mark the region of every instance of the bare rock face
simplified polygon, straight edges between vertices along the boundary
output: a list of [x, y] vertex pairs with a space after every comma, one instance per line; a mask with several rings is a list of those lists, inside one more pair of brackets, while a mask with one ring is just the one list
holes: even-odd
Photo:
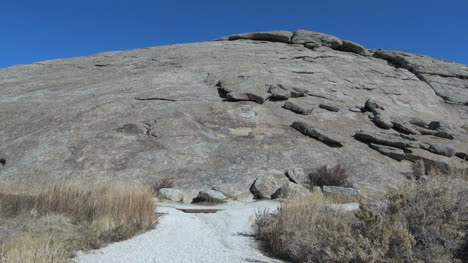
[[275, 170], [271, 170], [262, 175], [255, 180], [250, 189], [251, 193], [258, 199], [272, 199], [277, 197], [278, 195], [276, 194], [280, 189], [284, 185], [289, 183], [288, 179], [284, 174], [279, 171]]
[[[308, 171], [323, 165], [342, 164], [348, 167], [353, 181], [361, 191], [375, 192], [404, 179], [413, 161], [422, 160], [443, 167], [456, 163], [466, 165], [467, 141], [468, 109], [468, 66], [430, 57], [395, 51], [376, 50], [371, 52], [359, 44], [321, 33], [300, 30], [295, 32], [280, 31], [240, 34], [209, 42], [146, 48], [119, 52], [108, 52], [85, 57], [46, 61], [0, 69], [0, 179], [5, 180], [33, 180], [43, 177], [112, 177], [144, 182], [170, 177], [186, 195], [205, 189], [229, 189], [230, 193], [247, 193], [253, 182], [272, 169], [283, 171], [291, 167], [300, 167]], [[373, 110], [384, 112], [393, 129], [382, 129], [369, 118]], [[288, 101], [318, 109], [306, 115], [298, 114], [282, 107]], [[445, 156], [429, 150], [435, 143], [455, 148], [455, 156]], [[274, 185], [275, 191], [289, 181], [283, 172], [280, 182]], [[449, 129], [434, 126], [431, 122], [442, 120], [449, 124]], [[272, 190], [263, 194], [271, 198]]]

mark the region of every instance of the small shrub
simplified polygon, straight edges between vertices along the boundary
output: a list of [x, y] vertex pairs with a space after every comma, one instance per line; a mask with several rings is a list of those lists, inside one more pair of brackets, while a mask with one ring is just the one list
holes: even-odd
[[309, 184], [311, 188], [314, 186], [320, 186], [318, 187], [329, 186], [352, 187], [352, 183], [351, 183], [347, 169], [343, 165], [338, 164], [338, 165], [331, 167], [325, 165], [320, 167], [308, 175]]

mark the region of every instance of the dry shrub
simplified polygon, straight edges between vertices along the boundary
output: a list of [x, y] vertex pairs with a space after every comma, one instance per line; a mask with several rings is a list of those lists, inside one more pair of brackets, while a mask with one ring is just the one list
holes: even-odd
[[69, 256], [63, 244], [55, 240], [51, 237], [34, 237], [27, 235], [23, 235], [21, 236], [17, 236], [11, 239], [2, 245], [0, 252], [0, 262], [3, 263], [64, 263], [69, 261]]
[[348, 212], [331, 209], [321, 196], [310, 196], [301, 200], [294, 199], [285, 201], [274, 213], [265, 211], [257, 214], [256, 221], [257, 234], [272, 250], [277, 255], [298, 262], [461, 262], [462, 253], [466, 247], [468, 219], [468, 183], [462, 179], [433, 172], [426, 180], [410, 180], [397, 189], [389, 191], [384, 205], [362, 205], [357, 212]]
[[320, 167], [308, 175], [308, 178], [310, 187], [317, 186], [321, 187], [326, 186], [352, 187], [352, 183], [351, 183], [347, 169], [343, 166], [339, 164], [338, 165], [331, 167], [324, 165]]

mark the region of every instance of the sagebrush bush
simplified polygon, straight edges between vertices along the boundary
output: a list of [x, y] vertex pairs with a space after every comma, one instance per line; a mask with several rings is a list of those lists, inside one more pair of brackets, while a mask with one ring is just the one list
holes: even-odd
[[462, 258], [468, 236], [468, 183], [460, 177], [432, 172], [425, 180], [411, 180], [398, 187], [387, 192], [384, 205], [361, 204], [360, 209], [354, 212], [339, 211], [331, 208], [323, 198], [316, 195], [301, 199], [293, 199], [285, 201], [276, 212], [259, 212], [256, 217], [256, 229], [258, 237], [264, 241], [276, 255], [298, 262], [464, 262]]
[[331, 167], [324, 165], [315, 170], [308, 175], [308, 184], [311, 186], [309, 187], [318, 186], [320, 187], [327, 186], [352, 187], [353, 186], [350, 180], [349, 174], [346, 168], [339, 164]]

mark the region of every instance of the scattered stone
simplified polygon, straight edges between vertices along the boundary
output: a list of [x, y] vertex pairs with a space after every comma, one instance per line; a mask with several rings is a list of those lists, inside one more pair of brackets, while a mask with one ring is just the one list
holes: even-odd
[[393, 124], [391, 120], [386, 114], [386, 113], [379, 109], [374, 109], [373, 111], [373, 115], [372, 120], [377, 126], [383, 129], [391, 129], [393, 126]]
[[397, 131], [405, 134], [418, 135], [420, 134], [420, 132], [413, 128], [407, 123], [402, 122], [397, 120], [393, 120], [392, 122], [393, 126], [393, 129], [397, 130]]
[[468, 161], [468, 154], [463, 152], [458, 152], [454, 154], [456, 155], [455, 156], [463, 160]]
[[444, 121], [431, 121], [429, 124], [429, 129], [434, 130], [444, 130], [451, 129], [451, 125], [448, 122]]
[[411, 136], [406, 134], [402, 134], [402, 133], [398, 135], [401, 137], [401, 138], [413, 141], [417, 141], [417, 138]]
[[378, 104], [374, 98], [369, 98], [365, 103], [364, 109], [365, 111], [369, 111], [373, 112], [374, 110], [379, 109], [384, 110], [384, 108], [379, 104]]
[[292, 127], [299, 131], [305, 135], [309, 136], [330, 145], [335, 146], [342, 147], [343, 145], [342, 141], [337, 139], [336, 139], [335, 135], [331, 135], [327, 132], [321, 130], [317, 128], [314, 128], [310, 125], [304, 122], [298, 121], [292, 124]]
[[289, 43], [293, 33], [288, 31], [268, 31], [270, 32], [265, 32], [245, 33], [232, 35], [217, 39], [217, 41], [230, 40], [237, 40], [246, 39], [262, 41], [277, 42]]
[[367, 131], [360, 130], [356, 132], [355, 137], [362, 140], [367, 142], [371, 142], [376, 144], [380, 144], [394, 147], [402, 149], [405, 149], [409, 147], [414, 148], [419, 148], [419, 142], [404, 139], [399, 136], [380, 133], [367, 132]]
[[338, 47], [338, 50], [342, 51], [355, 53], [361, 55], [367, 56], [370, 55], [369, 51], [361, 45], [357, 43], [350, 41], [346, 40], [342, 40], [342, 45]]
[[290, 101], [286, 101], [283, 107], [296, 113], [306, 115], [310, 114], [313, 110], [313, 107], [309, 105], [306, 105], [295, 102]]
[[363, 109], [357, 106], [353, 106], [355, 107], [349, 107], [348, 110], [352, 112], [362, 112], [363, 110]]
[[302, 185], [291, 182], [289, 182], [278, 189], [272, 196], [272, 199], [281, 198], [292, 198], [299, 197], [307, 195], [310, 191]]
[[218, 203], [226, 201], [228, 198], [222, 193], [218, 191], [214, 190], [209, 190], [205, 191], [200, 191], [194, 202], [211, 202]]
[[272, 170], [267, 172], [263, 175], [259, 176], [251, 186], [249, 191], [258, 199], [271, 199], [274, 194], [278, 191], [278, 189], [289, 182], [288, 178], [284, 174], [276, 170]]
[[435, 136], [442, 138], [448, 139], [452, 140], [455, 139], [455, 136], [451, 133], [447, 131], [443, 130], [440, 130], [436, 132]]
[[305, 185], [308, 180], [307, 176], [303, 170], [302, 168], [294, 168], [292, 169], [288, 169], [285, 174], [286, 174], [287, 178], [289, 178], [290, 181], [298, 184]]
[[335, 106], [326, 104], [319, 104], [319, 106], [320, 108], [328, 110], [328, 111], [337, 112], [339, 111], [339, 108]]
[[175, 202], [179, 202], [183, 201], [184, 197], [184, 195], [182, 191], [178, 189], [172, 188], [161, 188], [158, 192], [158, 197], [161, 199], [165, 199], [170, 200]]
[[389, 156], [389, 157], [398, 161], [401, 161], [405, 159], [405, 152], [401, 149], [393, 147], [375, 144], [374, 143], [370, 143], [370, 147], [374, 149], [384, 155]]
[[443, 144], [431, 144], [429, 150], [430, 151], [437, 154], [442, 155], [449, 157], [452, 157], [456, 152], [455, 148], [449, 145]]

